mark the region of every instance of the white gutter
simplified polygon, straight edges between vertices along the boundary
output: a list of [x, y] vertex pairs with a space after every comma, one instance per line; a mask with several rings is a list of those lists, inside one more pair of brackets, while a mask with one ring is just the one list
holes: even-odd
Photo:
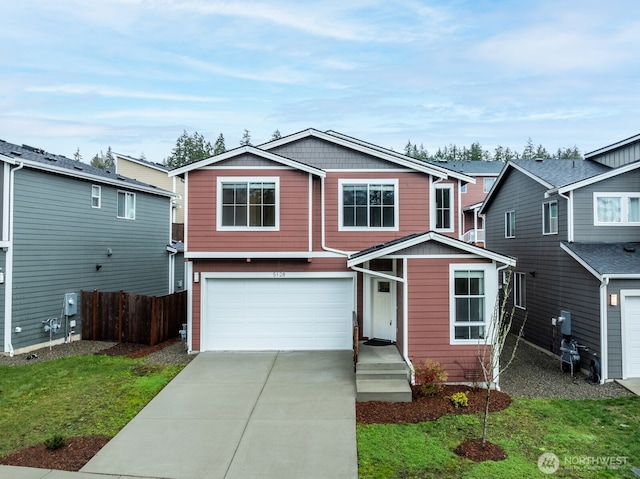
[[328, 247], [326, 244], [326, 223], [325, 200], [325, 177], [321, 175], [321, 245], [323, 250], [339, 254], [348, 257], [350, 253], [343, 251]]
[[5, 300], [4, 317], [5, 321], [4, 338], [4, 351], [8, 351], [11, 357], [13, 357], [13, 347], [11, 342], [12, 332], [12, 313], [13, 273], [13, 255], [14, 233], [13, 229], [14, 223], [14, 190], [15, 172], [23, 168], [24, 164], [20, 161], [17, 167], [11, 169], [9, 177], [9, 195], [8, 214], [9, 218], [8, 225], [8, 244], [5, 259]]
[[600, 327], [601, 331], [600, 336], [600, 347], [601, 351], [600, 360], [600, 384], [603, 384], [608, 377], [608, 348], [607, 344], [608, 338], [607, 326], [608, 322], [607, 305], [607, 293], [609, 281], [609, 276], [603, 276], [601, 280], [600, 289]]
[[574, 241], [574, 234], [573, 213], [573, 197], [572, 192], [569, 192], [569, 196], [565, 196], [565, 194], [558, 192], [559, 196], [567, 200], [567, 239], [570, 243]]

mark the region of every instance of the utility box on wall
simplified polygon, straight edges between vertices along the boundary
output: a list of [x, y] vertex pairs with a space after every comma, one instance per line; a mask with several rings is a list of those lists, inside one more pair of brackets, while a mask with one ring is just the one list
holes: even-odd
[[561, 334], [568, 336], [572, 334], [571, 329], [572, 329], [571, 324], [571, 312], [562, 309], [560, 317], [560, 321]]
[[72, 316], [77, 314], [77, 293], [66, 293], [64, 300], [64, 316]]

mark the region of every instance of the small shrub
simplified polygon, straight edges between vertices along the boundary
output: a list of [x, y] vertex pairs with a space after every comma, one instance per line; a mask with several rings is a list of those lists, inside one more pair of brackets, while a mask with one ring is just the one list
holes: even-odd
[[468, 398], [466, 393], [464, 392], [457, 392], [450, 397], [450, 399], [455, 408], [462, 407], [468, 407]]
[[66, 444], [66, 440], [64, 436], [60, 434], [54, 434], [46, 439], [45, 442], [46, 447], [51, 450], [56, 450], [62, 448]]
[[420, 392], [425, 396], [432, 396], [441, 392], [443, 387], [442, 383], [447, 380], [448, 374], [439, 362], [427, 359], [415, 367], [415, 374], [416, 382], [420, 387]]

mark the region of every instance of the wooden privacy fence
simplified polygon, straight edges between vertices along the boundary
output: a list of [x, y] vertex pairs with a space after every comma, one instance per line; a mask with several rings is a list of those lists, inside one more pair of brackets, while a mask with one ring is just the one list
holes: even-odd
[[123, 292], [101, 292], [95, 291], [81, 291], [82, 339], [125, 342], [153, 345], [179, 336], [179, 332], [186, 321], [187, 301], [187, 292], [184, 291], [164, 296], [147, 296]]

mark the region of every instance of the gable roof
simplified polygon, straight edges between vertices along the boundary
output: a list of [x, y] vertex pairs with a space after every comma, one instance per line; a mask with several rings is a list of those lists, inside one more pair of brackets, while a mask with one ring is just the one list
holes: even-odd
[[471, 176], [498, 176], [505, 165], [505, 163], [498, 161], [440, 161], [434, 160], [427, 162], [433, 165], [439, 166]]
[[415, 159], [402, 154], [331, 130], [324, 132], [311, 128], [260, 145], [259, 148], [267, 150], [309, 137], [313, 137], [390, 162], [400, 166], [418, 171], [440, 178], [445, 179], [451, 177], [467, 182], [476, 183], [473, 178], [460, 173], [430, 164], [427, 162]]
[[104, 170], [83, 162], [70, 159], [63, 156], [49, 153], [41, 149], [25, 145], [19, 146], [0, 139], [0, 160], [16, 165], [21, 164], [28, 168], [36, 169], [52, 173], [121, 187], [163, 196], [174, 197], [173, 193], [116, 173], [114, 168]]
[[516, 260], [512, 257], [500, 254], [441, 234], [434, 231], [430, 231], [423, 233], [416, 233], [374, 246], [350, 255], [347, 262], [348, 267], [356, 266], [368, 261], [376, 259], [415, 245], [430, 241], [437, 242], [457, 249], [472, 254], [498, 262], [511, 266], [515, 266]]
[[615, 278], [640, 278], [640, 243], [579, 243], [563, 241], [560, 246], [564, 250], [597, 278], [601, 281], [604, 277]]
[[183, 166], [170, 171], [168, 176], [174, 176], [181, 175], [187, 172], [216, 164], [225, 161], [243, 154], [252, 154], [265, 159], [296, 169], [321, 177], [325, 177], [326, 173], [324, 170], [272, 153], [253, 146], [247, 145], [195, 162]]
[[149, 161], [137, 158], [130, 157], [122, 154], [117, 153], [113, 153], [115, 160], [116, 166], [117, 168], [118, 159], [122, 158], [122, 159], [144, 166], [160, 171], [167, 173], [171, 168], [163, 164]]
[[491, 190], [488, 194], [480, 210], [480, 214], [484, 213], [507, 175], [513, 170], [518, 171], [542, 185], [550, 192], [561, 189], [565, 191], [583, 186], [582, 182], [586, 180], [601, 181], [601, 175], [614, 171], [621, 172], [596, 162], [586, 160], [544, 159], [518, 159], [509, 161], [502, 170]]
[[589, 159], [600, 155], [620, 148], [629, 145], [633, 143], [640, 142], [640, 134], [638, 134], [633, 136], [604, 147], [603, 147], [584, 154], [585, 159]]

